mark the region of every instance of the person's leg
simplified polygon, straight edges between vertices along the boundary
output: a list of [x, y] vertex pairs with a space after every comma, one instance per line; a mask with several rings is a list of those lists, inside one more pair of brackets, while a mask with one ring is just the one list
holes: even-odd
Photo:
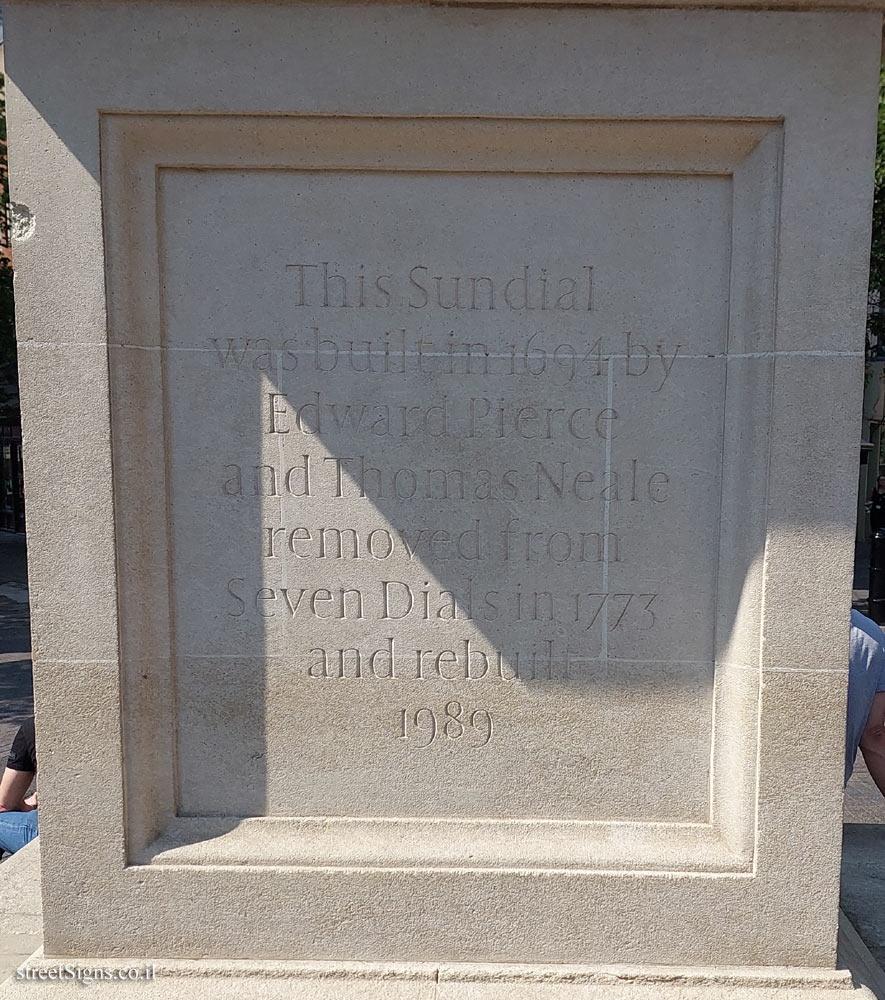
[[12, 854], [19, 850], [36, 837], [38, 832], [37, 809], [27, 812], [8, 812], [0, 813], [0, 849]]

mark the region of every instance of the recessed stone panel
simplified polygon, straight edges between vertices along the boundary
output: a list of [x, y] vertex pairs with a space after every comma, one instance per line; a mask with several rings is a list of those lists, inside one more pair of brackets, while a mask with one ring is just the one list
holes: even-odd
[[[159, 199], [178, 679], [180, 802], [185, 814], [490, 816], [519, 818], [697, 820], [707, 816], [712, 702], [713, 630], [731, 232], [731, 180], [724, 176], [375, 171], [161, 169]], [[205, 780], [222, 759], [229, 780]], [[256, 761], [268, 793], [256, 796]], [[654, 758], [659, 780], [640, 777]]]

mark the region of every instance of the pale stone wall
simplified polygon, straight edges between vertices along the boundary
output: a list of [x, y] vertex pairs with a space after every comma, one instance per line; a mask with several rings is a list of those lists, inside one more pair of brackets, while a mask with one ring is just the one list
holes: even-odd
[[14, 196], [33, 213], [33, 232], [16, 246], [41, 773], [46, 953], [188, 957], [833, 967], [836, 943], [845, 668], [880, 24], [876, 11], [711, 11], [23, 2], [6, 6]]

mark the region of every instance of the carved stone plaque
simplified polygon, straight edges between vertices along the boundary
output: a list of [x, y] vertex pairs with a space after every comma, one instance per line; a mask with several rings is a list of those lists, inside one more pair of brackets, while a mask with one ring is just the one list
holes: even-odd
[[168, 169], [159, 174], [168, 400], [182, 809], [190, 813], [259, 811], [253, 767], [267, 780], [266, 811], [287, 815], [561, 817], [700, 821], [707, 811], [732, 185], [726, 177], [500, 175], [486, 173]]

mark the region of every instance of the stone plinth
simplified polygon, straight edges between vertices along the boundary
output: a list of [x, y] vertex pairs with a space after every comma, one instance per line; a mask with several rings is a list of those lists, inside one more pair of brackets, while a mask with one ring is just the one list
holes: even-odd
[[69, 956], [167, 962], [167, 988], [197, 972], [208, 995], [268, 989], [274, 976], [309, 995], [489, 997], [765, 996], [851, 989], [835, 968], [849, 587], [881, 17], [876, 10], [699, 10], [232, 3], [18, 3], [6, 6], [13, 195], [34, 223], [15, 247], [36, 661], [46, 962]]

